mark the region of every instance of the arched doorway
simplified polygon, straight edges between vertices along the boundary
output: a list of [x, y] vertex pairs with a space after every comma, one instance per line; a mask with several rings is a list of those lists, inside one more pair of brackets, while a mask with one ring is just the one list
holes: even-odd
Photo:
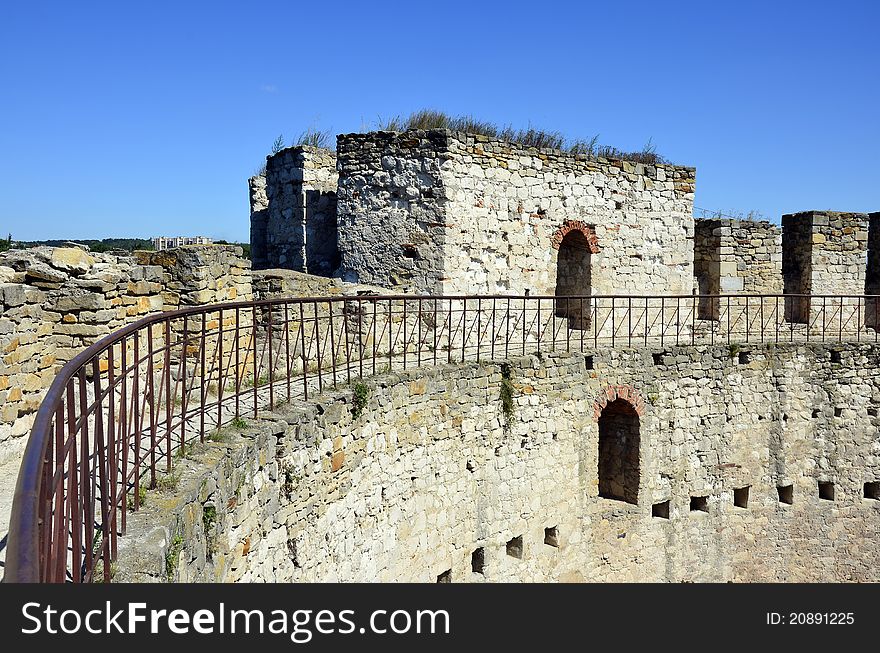
[[589, 327], [591, 311], [590, 300], [585, 298], [591, 294], [591, 258], [596, 246], [582, 229], [572, 228], [564, 235], [559, 243], [558, 249], [555, 294], [556, 298], [556, 317], [568, 318], [570, 328], [584, 329]]
[[626, 400], [617, 399], [604, 406], [598, 418], [599, 435], [598, 454], [598, 466], [599, 496], [637, 505], [639, 485], [640, 418], [636, 408]]

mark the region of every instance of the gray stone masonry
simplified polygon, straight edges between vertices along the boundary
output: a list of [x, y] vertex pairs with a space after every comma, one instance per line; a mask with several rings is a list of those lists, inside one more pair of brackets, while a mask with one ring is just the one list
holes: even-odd
[[[828, 348], [817, 344], [735, 348], [702, 346], [657, 350], [602, 349], [585, 355], [547, 355], [509, 360], [509, 368], [488, 362], [380, 375], [363, 381], [367, 402], [356, 412], [350, 388], [328, 391], [311, 402], [285, 407], [240, 429], [226, 428], [181, 463], [178, 488], [147, 493], [145, 512], [130, 515], [128, 534], [121, 540], [117, 580], [157, 581], [432, 582], [450, 572], [452, 582], [573, 581], [764, 582], [879, 581], [875, 539], [880, 526], [880, 501], [872, 488], [880, 479], [877, 411], [880, 406], [880, 350], [871, 344]], [[616, 429], [629, 429], [622, 454], [632, 460], [630, 491], [622, 501], [600, 496], [614, 470], [604, 458], [611, 415]], [[476, 550], [483, 549], [483, 567], [475, 572], [470, 561]], [[504, 383], [512, 391], [512, 404], [506, 412], [501, 396]], [[516, 556], [507, 554], [507, 544], [518, 537], [523, 543]], [[705, 497], [694, 510], [690, 498]]]
[[[350, 134], [338, 136], [339, 195], [338, 200], [339, 243], [343, 278], [407, 291], [441, 293], [524, 293], [553, 295], [557, 286], [565, 286], [567, 294], [690, 294], [693, 275], [693, 218], [695, 169], [668, 165], [647, 165], [618, 160], [592, 160], [555, 150], [540, 150], [509, 142], [445, 130]], [[590, 274], [579, 274], [576, 281], [558, 278], [558, 268], [587, 268]], [[566, 256], [566, 266], [557, 266], [557, 257]]]
[[[21, 457], [37, 411], [48, 389], [63, 364], [99, 339], [144, 316], [185, 306], [252, 298], [250, 262], [242, 258], [242, 249], [236, 246], [200, 245], [155, 252], [136, 252], [131, 255], [93, 253], [83, 246], [56, 248], [44, 247], [0, 252], [0, 424], [0, 542], [5, 538], [12, 495]], [[0, 561], [5, 556], [0, 547]]]
[[[828, 295], [862, 295], [865, 291], [867, 246], [868, 242], [868, 215], [863, 213], [848, 213], [825, 211], [808, 211], [782, 216], [782, 269], [785, 294]], [[806, 322], [816, 310], [816, 305], [808, 299], [791, 298], [786, 304], [786, 318], [793, 322]]]
[[327, 276], [335, 272], [339, 262], [336, 228], [336, 187], [337, 183], [336, 156], [331, 150], [309, 146], [296, 146], [281, 151], [267, 158], [264, 192], [265, 196], [261, 194], [259, 181], [251, 181], [252, 248], [256, 246], [258, 257], [255, 261], [258, 268], [284, 268]]

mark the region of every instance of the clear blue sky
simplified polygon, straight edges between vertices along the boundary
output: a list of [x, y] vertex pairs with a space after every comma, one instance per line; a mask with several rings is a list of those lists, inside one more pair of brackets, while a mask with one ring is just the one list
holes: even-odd
[[248, 234], [247, 177], [255, 172], [279, 132], [289, 139], [310, 125], [344, 134], [387, 117], [427, 106], [516, 126], [534, 125], [579, 138], [599, 133], [601, 142], [636, 150], [649, 139], [672, 161], [697, 167], [697, 206], [728, 211], [759, 211], [774, 221], [783, 213], [805, 209], [880, 210], [880, 2], [795, 2], [495, 2], [246, 2], [84, 2], [6, 2], [0, 20], [0, 231], [17, 239], [118, 237], [187, 234], [246, 241]]

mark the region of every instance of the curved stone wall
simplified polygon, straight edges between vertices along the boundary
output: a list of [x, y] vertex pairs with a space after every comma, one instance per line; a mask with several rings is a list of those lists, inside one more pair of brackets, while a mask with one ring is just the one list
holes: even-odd
[[[878, 408], [880, 404], [880, 348], [861, 344], [833, 350], [819, 346], [691, 347], [664, 351], [602, 350], [589, 355], [558, 355], [383, 375], [305, 406], [289, 407], [238, 434], [229, 431], [183, 465], [183, 480], [176, 491], [148, 493], [147, 510], [134, 517], [120, 551], [119, 578], [128, 580], [327, 581], [877, 581], [876, 538], [880, 530]], [[635, 503], [599, 497], [599, 421], [606, 409], [630, 404], [638, 426], [638, 491]]]

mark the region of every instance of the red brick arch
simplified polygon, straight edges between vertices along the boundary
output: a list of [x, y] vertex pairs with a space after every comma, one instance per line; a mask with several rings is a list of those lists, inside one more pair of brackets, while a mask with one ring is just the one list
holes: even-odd
[[598, 421], [604, 408], [609, 404], [618, 399], [625, 401], [630, 404], [640, 417], [644, 415], [645, 409], [645, 402], [640, 393], [632, 385], [607, 385], [596, 397], [593, 404], [594, 412], [594, 418]]
[[551, 239], [551, 246], [558, 251], [565, 236], [572, 231], [579, 231], [585, 236], [591, 253], [598, 253], [600, 250], [597, 237], [594, 229], [580, 220], [567, 220], [557, 229]]

